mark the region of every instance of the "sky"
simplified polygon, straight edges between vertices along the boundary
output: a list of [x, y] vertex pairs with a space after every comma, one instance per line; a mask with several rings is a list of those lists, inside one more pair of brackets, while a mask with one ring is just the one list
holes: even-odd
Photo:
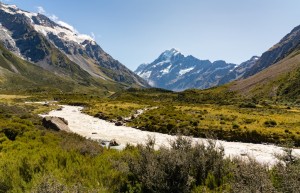
[[57, 21], [62, 21], [72, 26], [81, 34], [87, 34], [94, 38], [101, 47], [108, 53], [132, 70], [136, 69], [140, 64], [153, 62], [164, 50], [175, 48], [179, 50], [185, 55], [192, 55], [200, 59], [221, 60], [232, 63], [239, 64], [249, 59], [255, 55], [259, 56], [275, 44], [295, 27], [300, 25], [300, 0], [294, 0], [84, 0], [2, 0], [3, 3], [14, 4], [24, 10], [43, 13]]

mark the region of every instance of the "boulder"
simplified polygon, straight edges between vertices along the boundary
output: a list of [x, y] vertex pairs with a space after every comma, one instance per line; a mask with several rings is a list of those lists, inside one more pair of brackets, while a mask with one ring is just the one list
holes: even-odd
[[125, 124], [121, 121], [117, 121], [116, 123], [115, 121], [115, 126], [121, 126]]
[[115, 139], [113, 139], [109, 142], [109, 146], [119, 146], [119, 145]]
[[94, 117], [104, 120], [108, 120], [109, 117], [104, 114], [105, 113], [99, 112], [98, 113], [94, 115]]
[[70, 128], [68, 126], [68, 121], [63, 118], [57, 117], [47, 116], [43, 118], [42, 123], [45, 128], [57, 131], [63, 130], [61, 131], [71, 132]]

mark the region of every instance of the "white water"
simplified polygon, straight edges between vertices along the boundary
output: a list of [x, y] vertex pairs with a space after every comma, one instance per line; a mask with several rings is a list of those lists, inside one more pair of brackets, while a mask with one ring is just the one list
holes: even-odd
[[[78, 106], [72, 106], [62, 105], [63, 109], [58, 111], [58, 110], [51, 111], [46, 115], [40, 115], [43, 116], [54, 116], [61, 117], [67, 120], [69, 124], [71, 131], [87, 138], [95, 139], [108, 140], [108, 141], [114, 139], [124, 147], [127, 143], [134, 145], [140, 144], [144, 144], [148, 137], [149, 136], [154, 136], [156, 143], [156, 148], [163, 145], [165, 146], [169, 146], [169, 141], [173, 140], [177, 137], [175, 136], [153, 132], [143, 131], [134, 128], [123, 126], [116, 126], [112, 123], [90, 116], [81, 112], [83, 108]], [[229, 142], [218, 140], [217, 141], [218, 144], [223, 146], [225, 151], [225, 155], [230, 157], [237, 156], [241, 156], [246, 154], [254, 158], [261, 163], [266, 163], [271, 165], [275, 164], [277, 160], [273, 154], [282, 154], [283, 152], [282, 148], [274, 145], [268, 145], [247, 143], [235, 142]], [[200, 138], [193, 138], [193, 142], [204, 143], [207, 140]], [[295, 149], [293, 154], [300, 157], [300, 149]]]

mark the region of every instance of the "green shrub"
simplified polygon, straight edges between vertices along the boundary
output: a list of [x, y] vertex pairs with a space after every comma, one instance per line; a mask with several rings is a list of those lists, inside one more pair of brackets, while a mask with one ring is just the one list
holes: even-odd
[[216, 189], [223, 185], [224, 180], [228, 174], [226, 169], [222, 168], [228, 163], [224, 158], [224, 153], [222, 149], [218, 149], [213, 141], [209, 142], [208, 147], [203, 144], [199, 144], [192, 146], [190, 139], [179, 137], [176, 140], [170, 143], [171, 149], [161, 147], [157, 153], [154, 149], [154, 139], [150, 140], [145, 147], [139, 145], [138, 152], [138, 156], [135, 158], [130, 158], [127, 162], [129, 166], [129, 170], [134, 180], [139, 181], [142, 188], [142, 192], [163, 192], [181, 193], [190, 192], [193, 186], [198, 186], [204, 183], [212, 189]]
[[233, 129], [239, 129], [240, 127], [237, 123], [233, 123], [232, 126]]
[[277, 125], [276, 121], [272, 120], [267, 120], [269, 121], [265, 121], [264, 124], [265, 127], [275, 127]]
[[256, 108], [256, 104], [254, 103], [249, 102], [247, 103], [242, 103], [238, 106], [241, 108]]

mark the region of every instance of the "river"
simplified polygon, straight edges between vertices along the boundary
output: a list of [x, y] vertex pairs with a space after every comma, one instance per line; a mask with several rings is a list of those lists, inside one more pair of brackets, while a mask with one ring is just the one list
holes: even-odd
[[[124, 148], [128, 144], [136, 145], [145, 143], [149, 136], [154, 137], [156, 142], [156, 148], [159, 148], [161, 146], [169, 146], [169, 141], [174, 140], [176, 136], [153, 132], [143, 131], [131, 127], [121, 126], [115, 126], [115, 124], [88, 115], [81, 112], [83, 108], [79, 106], [74, 106], [62, 105], [63, 108], [60, 110], [55, 110], [50, 112], [46, 115], [40, 115], [43, 116], [52, 116], [61, 117], [67, 120], [69, 127], [71, 131], [87, 138], [90, 138], [94, 140], [105, 140], [109, 141], [114, 139], [120, 144], [120, 148]], [[277, 159], [274, 155], [277, 154], [282, 154], [283, 152], [282, 148], [274, 145], [257, 144], [236, 142], [230, 142], [219, 140], [217, 140], [217, 144], [223, 146], [225, 151], [225, 155], [229, 157], [239, 156], [244, 157], [246, 155], [255, 158], [258, 162], [272, 165], [276, 163]], [[200, 138], [192, 138], [193, 142], [198, 143], [206, 143], [206, 139]], [[295, 149], [293, 152], [295, 156], [300, 156], [300, 149]]]

